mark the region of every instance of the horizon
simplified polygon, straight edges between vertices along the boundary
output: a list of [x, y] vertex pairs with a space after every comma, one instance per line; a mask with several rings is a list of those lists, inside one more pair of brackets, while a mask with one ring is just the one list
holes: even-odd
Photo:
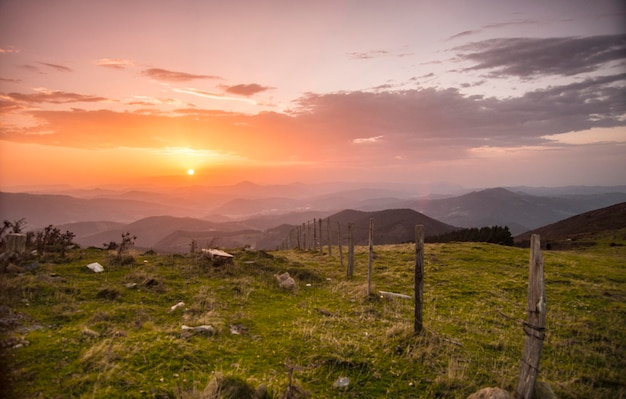
[[145, 187], [225, 186], [247, 181], [260, 185], [339, 184], [433, 186], [448, 185], [466, 188], [512, 187], [621, 186], [626, 184], [626, 72], [625, 7], [621, 1], [576, 2], [556, 0], [545, 3], [506, 3], [484, 0], [470, 4], [454, 0], [431, 4], [403, 1], [391, 7], [383, 3], [354, 1], [299, 3], [277, 0], [268, 4], [246, 3], [245, 8], [235, 4], [192, 0], [181, 5], [163, 1], [140, 1], [124, 4], [68, 1], [51, 3], [8, 1], [0, 5], [0, 192], [19, 187], [71, 185], [73, 189], [116, 186]]

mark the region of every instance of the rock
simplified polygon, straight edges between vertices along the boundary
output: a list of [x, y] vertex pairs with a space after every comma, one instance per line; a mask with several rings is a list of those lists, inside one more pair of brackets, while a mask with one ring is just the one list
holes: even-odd
[[506, 391], [500, 388], [495, 388], [487, 387], [489, 388], [484, 388], [480, 390], [469, 396], [467, 399], [512, 399], [512, 396]]
[[340, 377], [333, 383], [333, 387], [343, 389], [347, 388], [350, 384], [350, 379], [347, 377]]
[[100, 336], [101, 335], [97, 332], [86, 327], [81, 331], [82, 334], [87, 336], [96, 338]]
[[23, 273], [27, 270], [25, 268], [18, 266], [12, 263], [6, 267], [6, 271], [10, 273]]
[[543, 381], [536, 381], [534, 389], [534, 393], [533, 398], [536, 399], [557, 399], [557, 397], [548, 383]]
[[88, 264], [87, 267], [88, 268], [94, 272], [97, 273], [103, 272], [104, 270], [103, 266], [98, 263], [99, 262], [93, 262], [95, 263]]
[[239, 335], [246, 334], [248, 330], [248, 327], [245, 326], [240, 324], [232, 324], [234, 325], [230, 325], [230, 333], [234, 335]]
[[253, 398], [256, 399], [263, 399], [270, 398], [267, 388], [265, 384], [260, 384], [255, 391]]
[[170, 308], [170, 312], [172, 312], [181, 307], [184, 307], [185, 305], [185, 303], [183, 302], [178, 302], [178, 303], [174, 305]]
[[199, 333], [210, 336], [215, 334], [215, 329], [216, 328], [211, 325], [204, 325], [192, 327], [184, 325], [180, 328], [184, 331], [192, 332], [195, 333]]
[[284, 289], [291, 291], [295, 288], [295, 280], [290, 276], [288, 272], [279, 275], [275, 275], [275, 276], [279, 283], [279, 286]]
[[134, 283], [129, 283], [125, 284], [125, 287], [129, 289], [136, 289], [137, 287], [137, 283], [132, 282]]

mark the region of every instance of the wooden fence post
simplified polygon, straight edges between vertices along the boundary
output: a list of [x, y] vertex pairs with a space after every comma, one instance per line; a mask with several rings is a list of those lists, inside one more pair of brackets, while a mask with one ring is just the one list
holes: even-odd
[[341, 230], [340, 226], [340, 222], [338, 220], [337, 224], [338, 228], [338, 240], [337, 238], [338, 243], [338, 247], [340, 262], [341, 269], [343, 269], [344, 265], [343, 257], [342, 242]]
[[370, 218], [369, 225], [369, 247], [368, 270], [368, 287], [367, 292], [368, 298], [371, 294], [372, 269], [373, 259], [373, 220], [374, 219]]
[[317, 249], [317, 242], [318, 238], [317, 229], [317, 220], [315, 217], [313, 220], [313, 244], [312, 248], [315, 252]]
[[528, 322], [524, 323], [525, 343], [521, 361], [521, 367], [520, 374], [514, 397], [517, 399], [532, 399], [539, 366], [545, 333], [546, 303], [545, 296], [544, 273], [544, 263], [540, 245], [540, 236], [536, 234], [531, 235], [529, 269], [528, 304]]
[[415, 301], [414, 324], [414, 333], [417, 334], [421, 333], [423, 329], [423, 298], [424, 276], [424, 230], [423, 225], [416, 225], [415, 230], [415, 264], [414, 281]]
[[322, 255], [323, 255], [323, 251], [322, 234], [322, 218], [320, 218], [318, 219], [319, 229], [319, 254]]
[[331, 222], [330, 218], [327, 218], [327, 231], [328, 249], [328, 253], [329, 257], [332, 256], [332, 247], [331, 228]]
[[352, 223], [348, 223], [348, 256], [347, 277], [350, 277], [349, 278], [353, 276], [354, 264], [354, 246], [352, 229], [353, 227]]

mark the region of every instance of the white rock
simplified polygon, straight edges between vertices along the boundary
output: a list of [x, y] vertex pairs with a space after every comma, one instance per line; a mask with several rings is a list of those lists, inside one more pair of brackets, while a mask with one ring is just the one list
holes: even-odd
[[98, 263], [99, 262], [93, 262], [95, 263], [88, 264], [87, 267], [94, 272], [97, 273], [103, 272], [104, 270], [103, 266]]

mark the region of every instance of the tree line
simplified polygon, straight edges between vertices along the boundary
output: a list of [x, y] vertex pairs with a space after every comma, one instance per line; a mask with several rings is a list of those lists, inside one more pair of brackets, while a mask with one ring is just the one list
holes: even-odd
[[510, 246], [513, 246], [513, 237], [510, 232], [508, 226], [499, 226], [495, 225], [490, 227], [472, 228], [465, 228], [458, 230], [433, 236], [429, 236], [425, 238], [425, 242], [430, 243], [465, 242], [484, 242]]

